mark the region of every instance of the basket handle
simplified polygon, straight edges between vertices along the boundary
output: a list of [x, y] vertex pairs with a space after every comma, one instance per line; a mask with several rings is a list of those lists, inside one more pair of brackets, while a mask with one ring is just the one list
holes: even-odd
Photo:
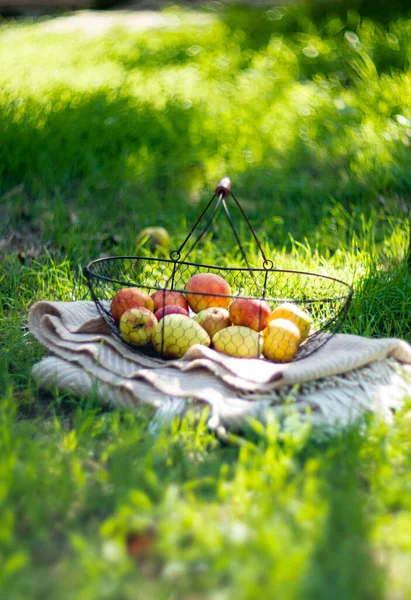
[[217, 198], [216, 204], [209, 219], [193, 244], [186, 254], [183, 260], [185, 260], [207, 231], [221, 204], [222, 205], [242, 255], [248, 268], [252, 273], [246, 254], [232, 220], [226, 201], [229, 196], [231, 196], [238, 208], [242, 216], [246, 222], [256, 243], [263, 260], [263, 269], [269, 269], [273, 268], [273, 262], [267, 258], [264, 252], [256, 234], [251, 224], [239, 202], [231, 191], [232, 184], [230, 178], [226, 176], [221, 179], [217, 185], [213, 196], [201, 214], [183, 242], [178, 249], [171, 252], [169, 257], [174, 261], [179, 261], [181, 257], [181, 252], [184, 247], [194, 232], [215, 199]]
[[217, 186], [214, 194], [206, 206], [189, 232], [185, 239], [177, 250], [173, 250], [170, 254], [170, 258], [174, 261], [179, 261], [181, 257], [181, 252], [191, 237], [213, 202], [217, 197], [217, 202], [208, 221], [194, 243], [186, 254], [183, 260], [185, 260], [207, 231], [219, 208], [222, 200], [230, 194], [231, 186], [231, 182], [228, 177], [224, 177], [220, 181]]
[[218, 198], [222, 194], [224, 199], [231, 193], [231, 186], [232, 188], [231, 180], [227, 177], [223, 177], [219, 182], [215, 190], [215, 194]]

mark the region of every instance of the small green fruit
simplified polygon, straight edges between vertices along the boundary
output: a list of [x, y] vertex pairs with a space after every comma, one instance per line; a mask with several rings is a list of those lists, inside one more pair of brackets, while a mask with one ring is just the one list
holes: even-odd
[[170, 238], [169, 234], [165, 228], [161, 227], [147, 227], [142, 230], [138, 235], [136, 239], [136, 246], [139, 247], [147, 243], [152, 251], [155, 251], [159, 247], [166, 250], [170, 247]]

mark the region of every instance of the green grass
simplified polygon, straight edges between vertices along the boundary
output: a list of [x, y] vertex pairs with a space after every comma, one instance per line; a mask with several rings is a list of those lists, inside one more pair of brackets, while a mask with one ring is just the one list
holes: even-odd
[[[411, 279], [408, 265], [411, 119], [410, 18], [404, 14], [383, 22], [340, 7], [247, 9], [246, 7], [204, 9], [203, 25], [191, 25], [188, 10], [170, 10], [169, 17], [182, 21], [173, 28], [139, 32], [123, 27], [97, 34], [52, 32], [52, 20], [0, 23], [0, 477], [0, 590], [4, 600], [37, 599], [251, 600], [255, 598], [396, 600], [410, 598], [411, 524], [411, 433], [408, 398], [391, 427], [372, 417], [331, 436], [291, 418], [288, 428], [252, 423], [244, 435], [223, 444], [191, 417], [152, 433], [148, 410], [133, 413], [100, 407], [95, 399], [41, 393], [30, 377], [31, 367], [45, 352], [27, 331], [27, 310], [37, 299], [72, 300], [89, 297], [80, 269], [89, 261], [102, 255], [134, 253], [136, 234], [146, 225], [166, 226], [175, 249], [180, 245], [220, 177], [227, 174], [267, 253], [278, 267], [314, 270], [353, 282], [356, 294], [342, 330], [362, 335], [399, 337], [411, 341], [410, 311]], [[242, 261], [220, 218], [192, 258], [209, 264], [238, 265]], [[238, 216], [234, 217], [252, 264], [261, 260]]]

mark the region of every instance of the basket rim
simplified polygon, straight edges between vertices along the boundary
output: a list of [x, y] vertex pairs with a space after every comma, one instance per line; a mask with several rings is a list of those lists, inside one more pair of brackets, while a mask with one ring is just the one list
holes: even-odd
[[346, 287], [348, 290], [347, 294], [333, 299], [335, 300], [347, 298], [353, 295], [354, 291], [353, 286], [342, 280], [332, 276], [314, 272], [291, 269], [280, 269], [272, 267], [268, 268], [260, 267], [222, 267], [215, 265], [211, 265], [181, 260], [176, 260], [164, 258], [138, 256], [134, 255], [122, 255], [120, 256], [103, 257], [90, 261], [83, 269], [83, 273], [87, 279], [96, 278], [107, 282], [124, 283], [124, 282], [99, 274], [93, 271], [93, 266], [101, 263], [122, 260], [143, 260], [153, 262], [164, 263], [221, 270], [221, 271], [262, 272], [287, 273], [321, 278], [338, 283]]
[[[340, 324], [344, 319], [352, 300], [354, 293], [354, 288], [346, 282], [335, 277], [319, 273], [289, 269], [280, 269], [272, 267], [223, 267], [167, 258], [159, 258], [150, 256], [122, 255], [120, 256], [106, 256], [93, 260], [83, 267], [83, 273], [93, 300], [101, 316], [105, 321], [112, 332], [126, 345], [135, 351], [141, 351], [145, 354], [144, 349], [130, 345], [122, 338], [118, 327], [114, 322], [102, 299], [98, 297], [97, 289], [100, 281], [110, 284], [118, 284], [122, 286], [133, 285], [131, 281], [118, 280], [98, 273], [98, 265], [114, 263], [124, 260], [140, 261], [177, 266], [181, 265], [207, 269], [213, 269], [225, 272], [231, 271], [254, 273], [283, 273], [313, 277], [337, 283], [347, 289], [347, 293], [337, 297], [309, 298], [300, 299], [292, 298], [278, 298], [263, 296], [245, 296], [237, 294], [230, 294], [230, 298], [253, 298], [277, 303], [290, 302], [297, 304], [312, 305], [319, 303], [330, 303], [335, 305], [333, 317], [322, 323], [319, 323], [319, 327], [308, 337], [309, 343], [304, 346], [304, 352], [294, 358], [292, 362], [297, 361], [309, 356], [328, 341], [335, 333]], [[163, 287], [142, 285], [138, 287], [154, 290], [168, 291], [166, 290], [185, 292], [182, 290], [171, 286]], [[228, 295], [215, 293], [216, 296], [226, 296]], [[319, 338], [319, 334], [324, 334], [324, 338]], [[202, 295], [208, 292], [195, 292]]]

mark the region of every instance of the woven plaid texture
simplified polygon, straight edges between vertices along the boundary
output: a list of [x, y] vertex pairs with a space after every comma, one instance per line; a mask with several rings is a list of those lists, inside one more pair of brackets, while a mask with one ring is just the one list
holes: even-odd
[[297, 410], [302, 419], [309, 419], [316, 425], [344, 425], [367, 412], [378, 413], [388, 420], [401, 405], [405, 396], [411, 395], [411, 345], [399, 339], [372, 339], [338, 333], [324, 346], [307, 358], [293, 363], [279, 364], [257, 359], [243, 359], [226, 356], [204, 346], [192, 346], [183, 359], [168, 361], [131, 351], [110, 333], [92, 302], [54, 302], [42, 301], [35, 304], [29, 312], [29, 326], [32, 333], [49, 351], [49, 355], [33, 367], [33, 374], [42, 388], [69, 391], [80, 396], [94, 393], [103, 403], [133, 408], [145, 403], [152, 406], [154, 420], [170, 420], [190, 409], [201, 410], [207, 405], [210, 409], [208, 421], [210, 428], [227, 427], [239, 428], [249, 416], [264, 421], [270, 411], [281, 417]]

